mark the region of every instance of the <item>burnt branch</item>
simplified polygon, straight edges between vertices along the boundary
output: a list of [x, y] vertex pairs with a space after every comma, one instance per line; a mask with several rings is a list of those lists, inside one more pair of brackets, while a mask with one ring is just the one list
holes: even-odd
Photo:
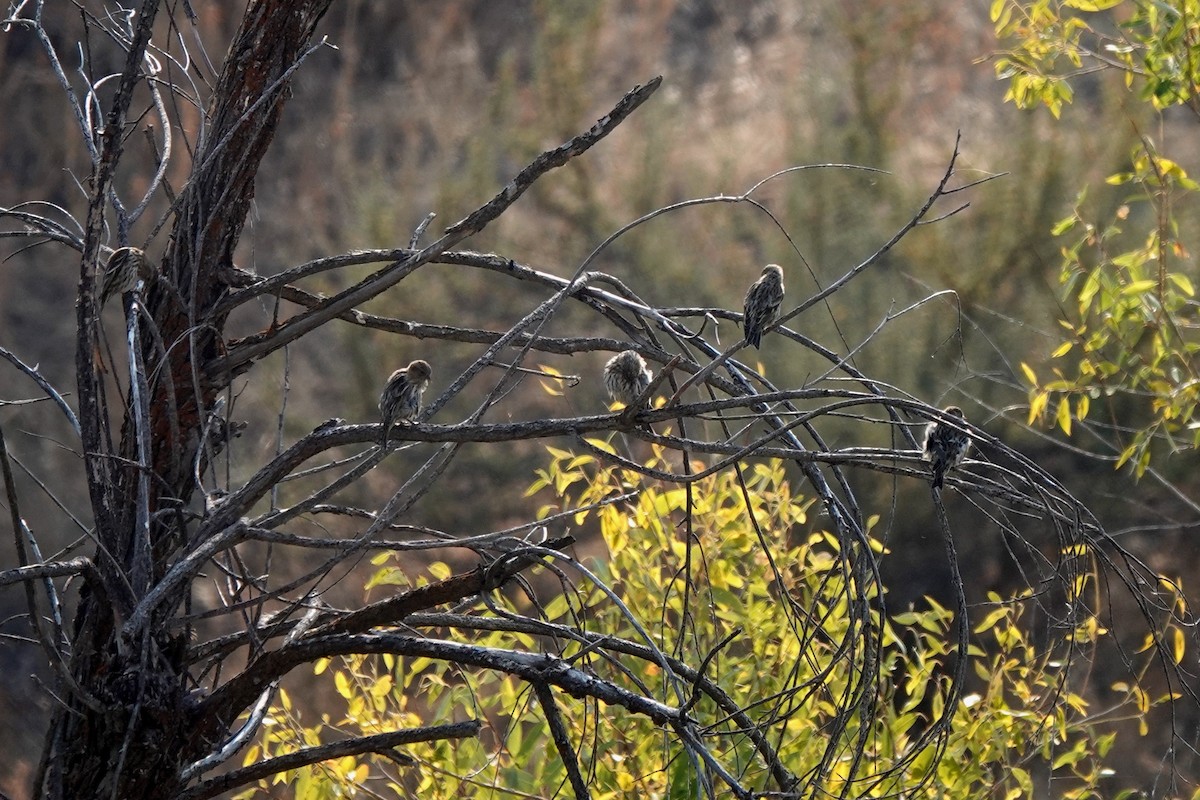
[[383, 754], [403, 745], [440, 740], [478, 737], [481, 722], [471, 720], [461, 722], [407, 729], [354, 738], [299, 750], [295, 752], [261, 761], [251, 766], [234, 770], [196, 785], [178, 795], [178, 800], [204, 800], [259, 780], [307, 765], [351, 755], [374, 753]]

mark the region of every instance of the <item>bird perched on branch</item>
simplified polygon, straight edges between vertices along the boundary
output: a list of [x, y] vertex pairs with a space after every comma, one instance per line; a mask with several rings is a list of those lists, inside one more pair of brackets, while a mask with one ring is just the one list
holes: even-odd
[[150, 276], [149, 264], [144, 251], [137, 247], [127, 246], [115, 250], [108, 259], [101, 280], [100, 308], [102, 309], [110, 297], [126, 293], [135, 289], [139, 280], [148, 280]]
[[[947, 472], [962, 462], [970, 449], [971, 441], [967, 433], [952, 426], [948, 422], [936, 421], [927, 425], [922, 458], [930, 463], [933, 474], [932, 487], [940, 489]], [[963, 411], [959, 407], [951, 405], [942, 410], [945, 414], [960, 421], [964, 419]]]
[[414, 360], [405, 367], [392, 373], [380, 396], [379, 404], [383, 425], [382, 446], [386, 447], [391, 428], [396, 422], [407, 423], [413, 422], [421, 410], [421, 396], [429, 385], [432, 372], [429, 363], [423, 360]]
[[763, 268], [761, 277], [747, 290], [744, 302], [743, 327], [747, 344], [753, 345], [756, 349], [760, 348], [763, 330], [777, 319], [784, 294], [783, 273], [781, 266], [770, 264]]
[[635, 350], [625, 350], [608, 360], [603, 370], [604, 384], [610, 398], [631, 407], [649, 386], [653, 379], [653, 374], [642, 357]]

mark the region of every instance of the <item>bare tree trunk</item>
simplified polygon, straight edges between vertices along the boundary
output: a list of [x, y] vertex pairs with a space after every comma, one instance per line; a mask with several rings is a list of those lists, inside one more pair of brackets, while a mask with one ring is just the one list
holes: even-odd
[[121, 625], [166, 569], [163, 561], [186, 534], [180, 513], [195, 491], [192, 467], [215, 396], [226, 383], [222, 376], [208, 377], [207, 364], [219, 354], [226, 314], [211, 314], [232, 272], [233, 255], [254, 195], [255, 176], [275, 132], [288, 92], [288, 77], [309, 43], [331, 0], [256, 0], [250, 4], [226, 58], [193, 161], [192, 173], [177, 202], [171, 243], [158, 281], [146, 299], [152, 322], [139, 319], [141, 368], [133, 371], [144, 381], [141, 412], [148, 413], [151, 436], [139, 443], [136, 406], [127, 413], [116, 460], [106, 424], [107, 408], [95, 357], [98, 328], [87, 265], [96, 263], [109, 185], [121, 153], [126, 112], [160, 3], [148, 0], [141, 8], [120, 91], [108, 118], [102, 156], [94, 173], [79, 311], [78, 386], [89, 483], [109, 602], [85, 592], [77, 612], [70, 673], [83, 693], [67, 693], [68, 707], [57, 714], [49, 731], [45, 759], [47, 795], [68, 798], [170, 798], [181, 792], [181, 768], [204, 755], [223, 732], [223, 720], [199, 719], [189, 698], [183, 655], [186, 637], [161, 625], [187, 600], [188, 582], [157, 603], [152, 620], [134, 640], [122, 640]]

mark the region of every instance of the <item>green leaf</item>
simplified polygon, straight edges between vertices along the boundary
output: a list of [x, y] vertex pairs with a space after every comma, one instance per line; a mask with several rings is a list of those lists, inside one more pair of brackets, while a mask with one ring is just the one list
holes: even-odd
[[1195, 297], [1195, 290], [1193, 284], [1187, 276], [1180, 273], [1171, 273], [1167, 276], [1180, 290], [1190, 297]]
[[1078, 222], [1078, 218], [1074, 216], [1070, 216], [1064, 218], [1056, 223], [1051, 230], [1052, 236], [1059, 236], [1074, 228]]
[[1143, 279], [1131, 283], [1123, 287], [1120, 294], [1123, 296], [1129, 296], [1143, 294], [1157, 287], [1157, 281], [1152, 279]]
[[994, 0], [991, 9], [991, 19], [997, 32], [1007, 30], [1013, 14], [1013, 6], [1010, 0]]

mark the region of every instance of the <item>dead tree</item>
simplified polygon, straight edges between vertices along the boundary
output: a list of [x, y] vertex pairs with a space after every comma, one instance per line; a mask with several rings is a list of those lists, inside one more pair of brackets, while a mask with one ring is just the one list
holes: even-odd
[[[738, 798], [765, 791], [808, 797], [838, 760], [863, 744], [835, 732], [817, 770], [799, 777], [776, 756], [770, 733], [747, 712], [755, 698], [731, 698], [704, 676], [703, 664], [683, 662], [646, 643], [593, 640], [614, 659], [649, 660], [710, 699], [750, 735], [771, 783], [748, 787], [710, 745], [685, 696], [656, 699], [538, 652], [490, 649], [406, 632], [399, 623], [488, 593], [540, 565], [579, 566], [562, 552], [565, 536], [536, 540], [506, 532], [468, 542], [480, 558], [476, 568], [346, 613], [319, 603], [320, 581], [373, 546], [428, 492], [464, 444], [559, 438], [587, 448], [586, 435], [621, 430], [683, 453], [708, 453], [722, 470], [763, 455], [797, 463], [841, 543], [840, 568], [856, 591], [845, 607], [857, 619], [848, 653], [869, 655], [839, 720], [872, 710], [881, 676], [869, 667], [882, 635], [873, 615], [881, 581], [860, 508], [844, 474], [848, 466], [927, 480], [910, 423], [947, 417], [858, 373], [849, 361], [787, 325], [863, 274], [915, 227], [955, 214], [957, 145], [925, 205], [871, 256], [816, 293], [794, 293], [768, 331], [777, 344], [810, 349], [856, 387], [777, 388], [738, 357], [746, 342], [715, 346], [706, 322], [739, 320], [736, 310], [654, 308], [616, 278], [591, 270], [593, 257], [634, 226], [697, 204], [746, 203], [775, 221], [753, 193], [697, 199], [651, 212], [614, 233], [564, 278], [464, 246], [547, 173], [586, 153], [652, 97], [661, 79], [635, 86], [588, 130], [535, 158], [484, 204], [424, 243], [427, 219], [404, 248], [333, 255], [266, 278], [237, 267], [233, 258], [254, 194], [256, 173], [278, 127], [293, 75], [322, 44], [315, 31], [331, 0], [251, 0], [211, 90], [191, 79], [179, 31], [188, 28], [189, 5], [146, 0], [123, 16], [83, 10], [93, 44], [124, 54], [114, 90], [78, 86], [46, 32], [42, 0], [16, 2], [4, 24], [38, 36], [91, 160], [86, 211], [21, 205], [0, 209], [4, 237], [55, 243], [79, 253], [75, 407], [31, 367], [20, 366], [74, 423], [94, 523], [87, 557], [43, 558], [23, 520], [1, 435], [0, 452], [20, 567], [0, 574], [0, 585], [23, 585], [35, 634], [53, 674], [57, 701], [34, 791], [51, 798], [204, 798], [262, 778], [264, 769], [219, 770], [254, 734], [277, 684], [291, 669], [327, 657], [367, 652], [418, 655], [520, 676], [552, 710], [556, 693], [590, 697], [656, 721], [683, 745], [712, 790], [723, 783]], [[330, 420], [255, 467], [250, 478], [219, 493], [202, 478], [231, 435], [226, 396], [234, 378], [251, 372], [261, 359], [330, 324], [477, 344], [479, 355], [411, 424], [392, 430], [392, 441], [440, 444], [350, 540], [315, 542], [288, 530], [384, 462], [380, 425]], [[670, 403], [652, 410], [494, 423], [484, 419], [520, 378], [530, 353], [617, 352], [633, 348], [656, 367]], [[500, 333], [364, 314], [359, 307], [431, 263], [472, 267], [481, 281], [519, 281], [542, 291], [542, 300]], [[1102, 529], [1062, 486], [976, 427], [958, 422], [1001, 467], [980, 462], [948, 480], [988, 502], [1050, 521], [1066, 543], [1102, 541]], [[109, 347], [123, 392], [106, 380], [98, 317], [98, 272], [116, 247], [155, 244], [164, 253], [138, 289], [123, 296], [127, 337]], [[889, 452], [826, 447], [816, 422], [827, 415], [868, 412], [897, 427], [899, 447]], [[323, 558], [305, 576], [279, 584], [238, 562], [239, 547], [260, 541], [324, 548]], [[407, 742], [475, 735], [478, 722], [401, 731], [317, 748], [265, 769], [277, 771], [345, 754], [383, 751]], [[232, 588], [221, 614], [247, 624], [225, 636], [191, 642], [184, 620], [194, 588], [212, 569]], [[334, 448], [359, 448], [325, 487], [290, 508], [262, 510], [271, 490]], [[127, 166], [134, 105], [155, 119], [156, 158], [144, 197], [126, 197], [115, 180]], [[296, 309], [254, 335], [232, 338], [225, 329], [230, 313], [265, 297]], [[566, 304], [578, 304], [608, 323], [614, 336], [551, 337], [544, 327]], [[381, 264], [374, 273], [331, 297], [315, 297], [296, 283], [309, 275], [359, 264]], [[547, 712], [578, 797], [588, 793], [565, 731]], [[477, 410], [453, 423], [428, 418], [465, 391]], [[708, 437], [694, 420], [731, 418], [752, 415], [754, 424]], [[965, 653], [970, 621], [959, 582], [958, 648]], [[910, 759], [946, 731], [941, 718], [908, 751]], [[188, 158], [186, 183], [175, 189], [166, 178], [167, 167]], [[79, 587], [72, 620], [64, 619], [64, 577]], [[1118, 550], [1130, 582], [1153, 576]], [[686, 486], [697, 477], [686, 471], [653, 473]], [[953, 540], [943, 514], [945, 554], [956, 565]], [[182, 145], [184, 110], [199, 120]], [[1072, 562], [1057, 565], [1067, 581], [1085, 567]], [[953, 707], [964, 680], [959, 673], [945, 705]], [[676, 422], [675, 434], [655, 434], [654, 424]], [[596, 451], [600, 456], [643, 471], [635, 462]]]

